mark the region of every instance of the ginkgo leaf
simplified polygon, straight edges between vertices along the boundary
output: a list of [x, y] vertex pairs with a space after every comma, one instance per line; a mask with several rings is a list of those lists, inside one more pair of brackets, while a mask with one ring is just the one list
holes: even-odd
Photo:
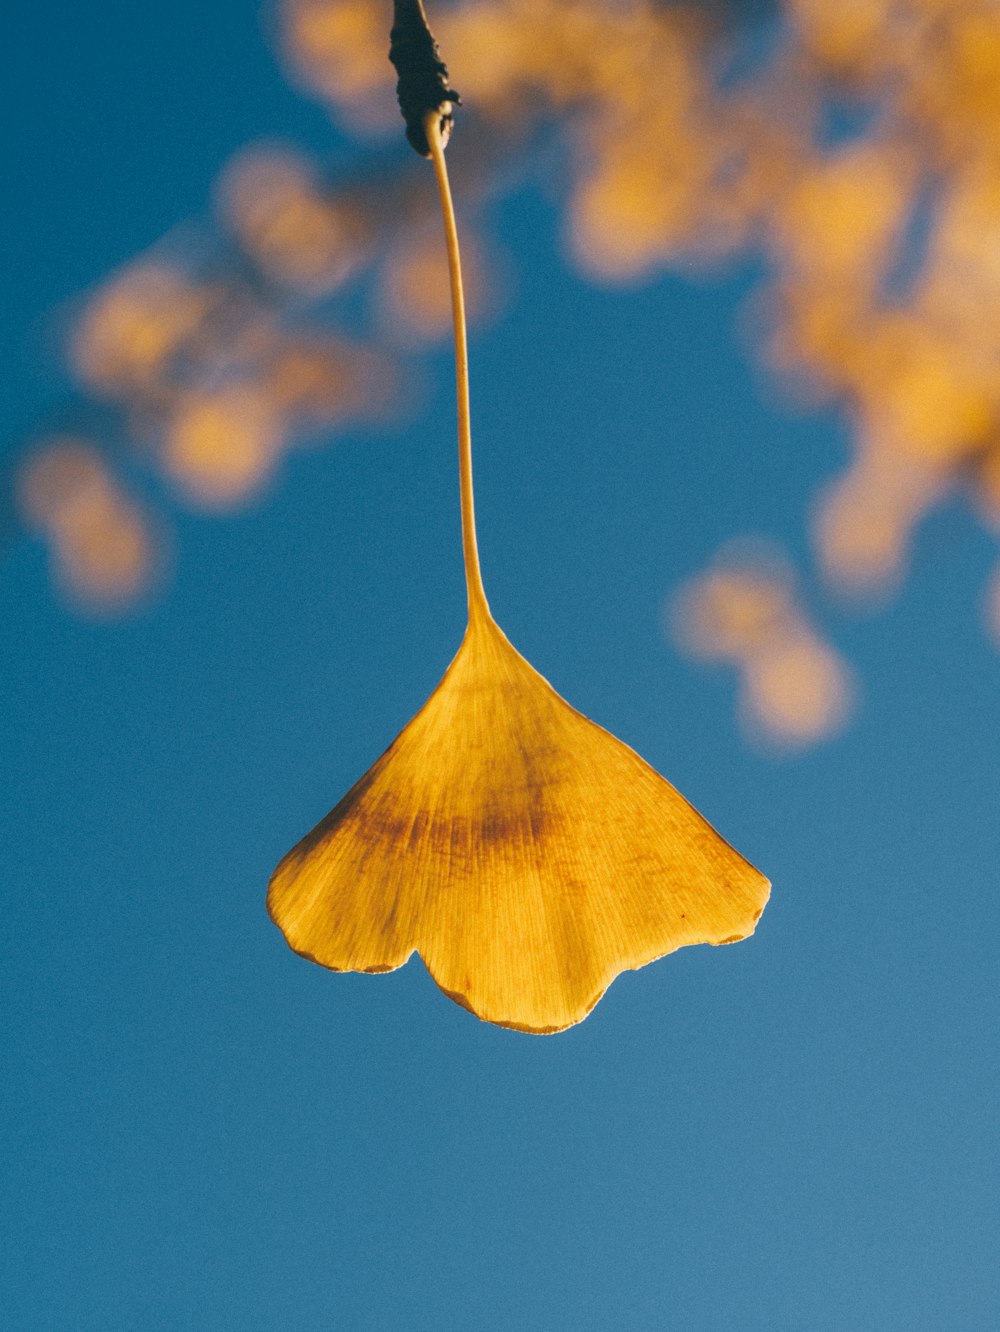
[[768, 897], [769, 882], [723, 840], [674, 788], [628, 747], [569, 706], [513, 647], [488, 615], [475, 615], [458, 654], [430, 699], [384, 754], [323, 821], [282, 860], [271, 881], [268, 908], [294, 950], [333, 970], [378, 972], [396, 969], [417, 951], [438, 985], [454, 999], [487, 1021], [527, 1031], [552, 1033], [582, 1020], [617, 975], [688, 944], [732, 942], [751, 934]]
[[[491, 617], [482, 583], [475, 532], [467, 347], [457, 231], [443, 153], [452, 106], [432, 100], [422, 126], [435, 169], [444, 219], [455, 330], [462, 539], [470, 622], [460, 650], [426, 705], [324, 820], [281, 861], [269, 883], [268, 910], [295, 951], [335, 971], [384, 972], [400, 967], [416, 951], [446, 994], [485, 1020], [527, 1032], [556, 1032], [583, 1020], [616, 975], [688, 944], [733, 942], [751, 933], [768, 897], [769, 883], [635, 752], [570, 707], [514, 649]], [[446, 71], [427, 32], [423, 75], [434, 99], [447, 93]], [[409, 0], [410, 22], [425, 23], [419, 0]]]

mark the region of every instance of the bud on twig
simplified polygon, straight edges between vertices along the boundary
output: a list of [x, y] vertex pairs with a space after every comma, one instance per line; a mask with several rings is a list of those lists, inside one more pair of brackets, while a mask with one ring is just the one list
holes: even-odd
[[412, 147], [421, 155], [429, 158], [431, 154], [423, 123], [428, 111], [442, 108], [442, 135], [447, 140], [452, 120], [451, 106], [461, 104], [459, 94], [448, 85], [448, 73], [428, 24], [421, 0], [394, 0], [394, 22], [391, 30], [389, 58], [398, 73], [397, 95], [402, 115], [406, 123], [406, 136]]

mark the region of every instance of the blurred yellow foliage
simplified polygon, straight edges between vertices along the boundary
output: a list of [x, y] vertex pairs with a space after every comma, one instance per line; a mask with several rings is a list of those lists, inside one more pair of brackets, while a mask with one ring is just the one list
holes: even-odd
[[849, 714], [852, 692], [849, 674], [842, 659], [813, 632], [801, 628], [797, 633], [786, 631], [772, 644], [750, 655], [746, 660], [740, 713], [749, 735], [783, 747], [798, 748], [828, 737], [842, 728]]
[[283, 16], [283, 49], [290, 71], [298, 83], [309, 92], [340, 102], [342, 112], [359, 128], [394, 125], [398, 117], [393, 94], [393, 82], [386, 72], [390, 13], [370, 0], [286, 0]]
[[74, 330], [70, 346], [71, 364], [85, 385], [102, 394], [119, 397], [150, 388], [168, 372], [170, 360], [180, 345], [198, 329], [210, 306], [209, 294], [194, 283], [179, 269], [156, 261], [142, 261], [109, 278], [90, 300]]
[[156, 565], [152, 530], [141, 508], [125, 495], [107, 468], [100, 454], [87, 442], [70, 437], [54, 437], [39, 444], [26, 458], [19, 471], [17, 492], [18, 506], [26, 524], [44, 536], [50, 548], [54, 578], [76, 605], [97, 613], [112, 612], [131, 602], [149, 586]]
[[676, 598], [674, 626], [679, 642], [686, 652], [701, 659], [740, 662], [768, 644], [795, 615], [792, 582], [788, 569], [779, 561], [759, 562], [759, 557], [751, 560], [730, 561], [682, 586]]
[[251, 384], [231, 385], [219, 391], [193, 394], [179, 401], [166, 431], [162, 457], [166, 472], [192, 502], [209, 507], [225, 507], [249, 497], [260, 490], [275, 465], [282, 441], [281, 424], [267, 396]]
[[391, 405], [397, 388], [397, 371], [387, 356], [366, 346], [327, 334], [311, 333], [298, 337], [287, 335], [275, 341], [265, 363], [260, 368], [258, 386], [265, 389], [274, 410], [281, 413], [289, 424], [290, 431], [308, 434], [328, 430], [351, 420], [380, 418]]
[[217, 191], [222, 219], [249, 256], [275, 281], [317, 296], [329, 294], [355, 270], [362, 258], [365, 235], [364, 220], [321, 194], [311, 162], [289, 149], [252, 149], [237, 156], [224, 171]]
[[795, 597], [793, 579], [788, 565], [774, 553], [751, 548], [722, 553], [716, 566], [681, 586], [671, 607], [670, 626], [678, 646], [689, 655], [705, 660], [728, 661], [740, 671], [740, 715], [748, 736], [768, 746], [796, 749], [837, 733], [849, 715], [854, 691], [850, 669], [810, 624]]
[[912, 528], [937, 497], [941, 479], [936, 471], [917, 459], [903, 460], [899, 454], [880, 446], [859, 454], [850, 469], [822, 492], [814, 517], [813, 532], [821, 569], [829, 582], [848, 595], [869, 599], [893, 591], [905, 573]]
[[[389, 340], [415, 345], [441, 340], [451, 335], [451, 308], [445, 249], [437, 230], [415, 228], [387, 251], [380, 273], [378, 298], [381, 317]], [[480, 319], [493, 293], [489, 288], [489, 272], [482, 248], [470, 228], [464, 228], [462, 253], [464, 286], [467, 311], [472, 320]]]
[[[123, 413], [129, 435], [160, 468], [180, 499], [205, 510], [224, 510], [261, 493], [290, 444], [355, 420], [380, 418], [392, 402], [399, 376], [390, 359], [378, 350], [301, 323], [284, 328], [272, 297], [229, 261], [202, 272], [192, 261], [155, 255], [136, 261], [101, 284], [84, 303], [72, 328], [69, 348], [72, 367], [83, 388]], [[228, 229], [270, 287], [295, 290], [298, 299], [328, 295], [362, 260], [366, 243], [354, 209], [335, 205], [320, 192], [313, 164], [293, 152], [270, 148], [243, 153], [224, 170], [218, 190], [219, 205]], [[121, 545], [122, 526], [95, 526], [89, 539], [93, 547], [101, 532]], [[125, 580], [117, 602], [128, 604]]]
[[[755, 45], [715, 7], [653, 0], [454, 0], [434, 6], [434, 28], [468, 108], [454, 152], [465, 152], [462, 179], [475, 207], [524, 178], [504, 165], [534, 142], [543, 123], [558, 127], [564, 151], [559, 173], [568, 254], [584, 276], [607, 283], [641, 281], [670, 265], [692, 266], [752, 251], [767, 260], [755, 347], [791, 389], [840, 405], [851, 426], [852, 456], [842, 475], [825, 486], [811, 523], [819, 571], [833, 591], [878, 596], [898, 587], [919, 522], [959, 489], [992, 532], [1000, 527], [1000, 11], [995, 0], [787, 0], [764, 43]], [[378, 413], [396, 376], [389, 360], [370, 347], [330, 359], [334, 388], [323, 388], [322, 357], [289, 349], [284, 311], [326, 298], [368, 271], [382, 339], [398, 348], [442, 335], [448, 316], [440, 250], [426, 226], [424, 195], [402, 171], [380, 184], [340, 188], [298, 150], [271, 144], [241, 152], [220, 174], [217, 215], [240, 261], [232, 271], [201, 274], [154, 253], [106, 279], [89, 298], [71, 334], [70, 363], [84, 391], [121, 409], [127, 425], [193, 503], [233, 504], [262, 485], [295, 435]], [[289, 73], [352, 132], [400, 128], [387, 52], [387, 12], [369, 0], [276, 0], [280, 48]], [[493, 278], [483, 247], [470, 250], [470, 292], [491, 293]], [[239, 265], [250, 265], [258, 285], [244, 283]], [[251, 383], [259, 396], [251, 412], [244, 399]]]
[[[569, 142], [567, 229], [571, 251], [586, 273], [604, 281], [635, 281], [671, 262], [720, 256], [752, 241], [763, 242], [772, 261], [770, 361], [843, 403], [856, 421], [859, 456], [874, 451], [935, 472], [934, 497], [942, 497], [999, 430], [1000, 396], [995, 352], [1000, 330], [1000, 17], [994, 0], [790, 0], [772, 52], [738, 80], [719, 82], [728, 53], [697, 6], [659, 5], [650, 0], [471, 0], [440, 9], [434, 24], [477, 116], [516, 135], [545, 116], [565, 116]], [[286, 51], [293, 63], [340, 117], [375, 83], [385, 35], [344, 0], [294, 0], [283, 8]], [[865, 466], [867, 490], [846, 482], [816, 527], [821, 566], [835, 586], [858, 590], [852, 561], [830, 556], [835, 549], [885, 546], [886, 557], [867, 560], [863, 583], [892, 587], [913, 528], [931, 503], [921, 474], [922, 503], [900, 503], [895, 468]], [[861, 114], [859, 128], [830, 136], [824, 128], [831, 103]], [[351, 28], [352, 55], [332, 50], [316, 14], [323, 9], [339, 33]], [[883, 497], [871, 495], [871, 482], [893, 477]]]

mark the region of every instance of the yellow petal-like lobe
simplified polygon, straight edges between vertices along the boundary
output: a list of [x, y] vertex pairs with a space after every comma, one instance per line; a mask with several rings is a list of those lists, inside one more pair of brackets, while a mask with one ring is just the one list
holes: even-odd
[[282, 860], [271, 879], [267, 908], [294, 950], [333, 970], [375, 972], [396, 969], [417, 950], [437, 983], [448, 995], [486, 1021], [529, 1032], [557, 1032], [582, 1020], [621, 970], [637, 968], [684, 945], [734, 942], [752, 933], [770, 892], [768, 881], [720, 837], [674, 788], [628, 747], [570, 707], [515, 650], [493, 621], [475, 618], [454, 661], [424, 707], [333, 811]]

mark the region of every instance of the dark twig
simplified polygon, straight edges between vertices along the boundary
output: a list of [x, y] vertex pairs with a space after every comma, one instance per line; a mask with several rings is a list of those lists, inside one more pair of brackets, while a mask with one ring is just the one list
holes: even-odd
[[391, 30], [389, 58], [398, 73], [397, 95], [402, 115], [406, 123], [406, 135], [410, 144], [420, 155], [429, 158], [431, 154], [423, 123], [427, 112], [442, 108], [442, 137], [447, 140], [452, 120], [452, 106], [461, 104], [459, 94], [448, 85], [448, 73], [428, 24], [421, 0], [394, 0], [394, 22]]

